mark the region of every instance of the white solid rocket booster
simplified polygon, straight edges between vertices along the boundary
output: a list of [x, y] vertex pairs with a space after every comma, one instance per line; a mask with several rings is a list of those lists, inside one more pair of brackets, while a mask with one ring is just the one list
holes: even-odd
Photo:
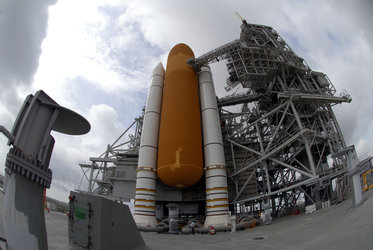
[[204, 156], [205, 162], [206, 194], [206, 219], [203, 227], [214, 226], [225, 226], [229, 224], [229, 213], [228, 192], [226, 170], [223, 143], [218, 108], [216, 98], [211, 71], [209, 67], [203, 66], [199, 74], [199, 78], [200, 98], [202, 119], [203, 135]]
[[145, 111], [141, 138], [138, 162], [137, 173], [136, 189], [134, 211], [134, 220], [138, 226], [151, 227], [155, 226], [157, 223], [155, 212], [156, 200], [156, 168], [157, 160], [158, 142], [160, 118], [162, 97], [165, 71], [161, 62], [152, 70], [152, 78], [147, 100]]

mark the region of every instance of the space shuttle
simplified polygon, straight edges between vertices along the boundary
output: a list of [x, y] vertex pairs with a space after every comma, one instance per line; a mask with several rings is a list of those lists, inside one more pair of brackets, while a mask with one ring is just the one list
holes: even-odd
[[[216, 226], [226, 226], [230, 223], [229, 217], [228, 189], [222, 136], [216, 96], [210, 67], [202, 67], [198, 73], [186, 62], [195, 56], [190, 47], [185, 44], [178, 44], [169, 52], [166, 71], [160, 62], [153, 70], [145, 109], [137, 169], [136, 188], [134, 210], [134, 219], [137, 225], [143, 227], [154, 227], [158, 223], [157, 214], [168, 203], [180, 204], [181, 208], [186, 207], [204, 210], [206, 217], [203, 227]], [[199, 202], [188, 201], [187, 194], [189, 190], [203, 195], [204, 199], [203, 203]]]

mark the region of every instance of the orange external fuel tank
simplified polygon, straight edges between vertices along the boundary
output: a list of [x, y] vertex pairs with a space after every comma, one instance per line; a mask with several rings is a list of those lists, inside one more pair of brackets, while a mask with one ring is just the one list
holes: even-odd
[[158, 149], [157, 173], [162, 182], [172, 187], [183, 188], [189, 187], [197, 183], [201, 178], [203, 174], [203, 159], [199, 96], [198, 83], [197, 76], [191, 66], [187, 64], [187, 60], [195, 56], [193, 52], [186, 44], [177, 44], [170, 52], [168, 58], [165, 77], [162, 102]]

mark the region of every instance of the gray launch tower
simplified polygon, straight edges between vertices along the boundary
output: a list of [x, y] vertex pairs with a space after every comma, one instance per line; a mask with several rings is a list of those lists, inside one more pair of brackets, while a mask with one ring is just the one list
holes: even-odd
[[243, 94], [232, 95], [219, 99], [220, 115], [225, 140], [224, 144], [230, 185], [230, 203], [236, 211], [246, 211], [246, 206], [253, 206], [262, 200], [265, 204], [271, 200], [272, 212], [275, 216], [282, 209], [291, 207], [302, 193], [307, 203], [315, 203], [331, 198], [331, 181], [336, 178], [339, 185], [343, 185], [344, 177], [347, 167], [346, 155], [342, 152], [346, 147], [343, 136], [332, 109], [332, 105], [352, 101], [348, 95], [335, 97], [336, 89], [325, 74], [311, 70], [301, 57], [296, 55], [288, 45], [272, 27], [250, 24], [243, 20], [240, 38], [189, 62], [196, 69], [203, 65], [225, 60], [229, 75], [226, 88], [227, 91], [240, 84], [246, 90]]

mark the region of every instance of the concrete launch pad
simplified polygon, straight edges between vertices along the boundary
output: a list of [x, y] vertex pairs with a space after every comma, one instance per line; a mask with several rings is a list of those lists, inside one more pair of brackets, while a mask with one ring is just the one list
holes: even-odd
[[372, 234], [373, 226], [373, 189], [365, 194], [366, 201], [360, 207], [352, 208], [352, 200], [348, 200], [339, 204], [319, 210], [311, 214], [304, 214], [284, 217], [272, 220], [272, 225], [263, 226], [259, 226], [254, 229], [250, 230], [237, 231], [236, 233], [218, 233], [215, 235], [171, 235], [151, 233], [141, 233], [147, 245], [155, 249], [223, 249], [371, 249], [373, 242]]
[[[360, 206], [355, 208], [352, 207], [352, 200], [348, 200], [336, 205], [319, 210], [311, 214], [303, 214], [278, 218], [273, 220], [272, 225], [264, 226], [259, 226], [254, 229], [239, 231], [233, 234], [229, 232], [224, 233], [219, 232], [215, 235], [210, 235], [206, 234], [202, 235], [178, 235], [162, 234], [142, 232], [143, 238], [147, 245], [144, 249], [239, 249], [246, 249], [250, 248], [263, 249], [370, 249], [373, 244], [372, 232], [373, 228], [373, 190], [369, 190], [364, 195], [365, 202]], [[61, 213], [51, 211], [50, 213], [46, 213], [46, 224], [47, 228], [49, 249], [78, 249], [68, 246], [67, 226], [68, 220], [66, 215]], [[0, 221], [0, 236], [4, 237], [2, 225], [2, 215]], [[2, 208], [3, 196], [5, 195], [0, 191], [0, 208]]]

